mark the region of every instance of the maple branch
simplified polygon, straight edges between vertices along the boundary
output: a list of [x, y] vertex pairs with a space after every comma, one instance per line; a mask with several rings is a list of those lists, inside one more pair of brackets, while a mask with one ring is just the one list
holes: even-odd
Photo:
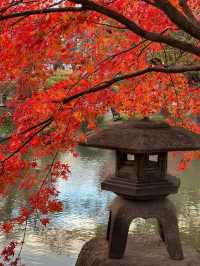
[[[120, 51], [114, 54], [108, 56], [102, 60], [98, 63], [97, 62], [97, 66], [96, 71], [99, 66], [107, 61], [111, 60], [121, 55], [129, 52], [137, 48], [143, 44], [144, 44], [149, 41], [147, 40], [143, 39], [145, 40], [139, 41], [141, 42], [136, 43], [130, 47], [126, 49]], [[139, 57], [140, 55], [143, 51], [143, 49], [147, 48], [151, 43], [151, 42], [149, 43], [143, 47], [141, 51], [140, 52]], [[159, 34], [164, 34], [165, 32], [169, 30], [169, 28], [167, 28], [164, 30]], [[96, 72], [95, 70], [94, 73]]]
[[[69, 0], [69, 1], [74, 3], [81, 4], [84, 9], [85, 7], [85, 10], [95, 11], [113, 19], [124, 25], [130, 30], [141, 37], [148, 40], [160, 43], [164, 43], [176, 48], [178, 48], [184, 51], [200, 56], [200, 48], [199, 48], [191, 43], [184, 41], [179, 40], [168, 35], [169, 36], [162, 35], [158, 33], [147, 31], [134, 22], [118, 12], [89, 0]], [[179, 26], [179, 23], [175, 25]]]
[[[161, 73], [165, 73], [167, 74], [172, 73], [174, 74], [187, 72], [192, 71], [200, 71], [200, 65], [195, 65], [197, 66], [173, 66], [168, 68], [168, 67], [151, 66], [134, 72], [122, 75], [117, 76], [112, 79], [108, 80], [89, 88], [89, 89], [63, 99], [61, 103], [66, 104], [74, 100], [92, 93], [98, 92], [108, 88], [114, 84], [121, 81], [128, 79], [134, 78], [145, 74], [154, 72]], [[38, 127], [40, 125], [44, 125], [40, 128], [32, 135], [21, 145], [13, 152], [7, 157], [3, 160], [2, 159], [1, 164], [3, 164], [21, 150], [37, 135], [53, 122], [54, 119], [55, 118], [51, 117], [46, 120], [20, 133], [21, 134], [23, 134], [33, 129]], [[9, 140], [11, 136], [5, 139]]]
[[[22, 135], [27, 133], [31, 131], [36, 128], [45, 124], [53, 121], [53, 117], [49, 117], [49, 118], [29, 128], [23, 131], [18, 133], [18, 135]], [[12, 135], [9, 136], [4, 138], [2, 138], [0, 139], [0, 143], [6, 142], [7, 141], [12, 138]]]
[[52, 121], [50, 121], [45, 124], [32, 135], [21, 145], [7, 157], [3, 160], [2, 159], [1, 164], [3, 164], [12, 157], [24, 148], [32, 139], [42, 131], [48, 126], [50, 125]]
[[[151, 72], [170, 73], [181, 73], [193, 71], [200, 71], [200, 65], [195, 65], [197, 66], [180, 66], [164, 67], [166, 68], [160, 67], [148, 67], [144, 69], [136, 71], [135, 72], [119, 76], [107, 81], [105, 81], [88, 89], [87, 90], [63, 99], [61, 103], [63, 104], [67, 104], [71, 101], [91, 93], [97, 92], [105, 89], [118, 82], [123, 80], [140, 76]], [[47, 119], [17, 134], [21, 135], [25, 134], [37, 128], [40, 126], [44, 126], [41, 128], [32, 135], [23, 145], [19, 150], [25, 146], [32, 138], [45, 128], [51, 124], [54, 120], [53, 116], [52, 116]], [[0, 143], [2, 143], [11, 139], [12, 135], [9, 136], [5, 138], [1, 139], [0, 138]], [[133, 49], [134, 47], [130, 48], [128, 49]], [[123, 51], [121, 52], [125, 52], [127, 51]]]
[[61, 4], [66, 0], [61, 0], [57, 2], [56, 2], [49, 6], [50, 7], [48, 8], [53, 7], [57, 6]]
[[[152, 43], [153, 42], [149, 42], [143, 47], [142, 48], [137, 56], [137, 61], [139, 64], [139, 58], [143, 53], [147, 47], [149, 47]], [[132, 65], [133, 65], [133, 64], [132, 63]]]
[[197, 19], [190, 8], [187, 2], [189, 1], [185, 0], [179, 0], [180, 6], [181, 6], [183, 11], [189, 20], [195, 25], [197, 26], [195, 27], [200, 27], [200, 21], [197, 20]]
[[13, 27], [25, 19], [26, 19], [26, 16], [22, 17], [20, 17], [15, 21], [11, 24], [11, 27]]
[[83, 7], [58, 7], [56, 8], [48, 8], [42, 9], [30, 10], [19, 12], [9, 14], [5, 15], [0, 15], [0, 21], [2, 21], [13, 18], [28, 16], [35, 15], [39, 15], [53, 13], [70, 12], [79, 12], [87, 10]]
[[155, 5], [166, 14], [169, 19], [181, 29], [192, 36], [193, 37], [199, 40], [200, 40], [200, 30], [199, 26], [196, 26], [193, 22], [188, 20], [185, 16], [181, 14], [181, 12], [176, 9], [168, 0], [155, 0]]
[[[133, 21], [124, 16], [116, 11], [104, 6], [102, 6], [89, 0], [70, 0], [68, 1], [82, 5], [79, 7], [62, 7], [41, 9], [33, 10], [29, 10], [21, 12], [14, 13], [2, 16], [0, 16], [0, 21], [12, 18], [27, 16], [38, 14], [44, 14], [62, 12], [78, 12], [90, 10], [91, 11], [95, 11], [113, 19], [117, 21], [125, 26], [130, 30], [141, 37], [148, 40], [160, 43], [164, 43], [176, 48], [178, 48], [184, 51], [200, 56], [200, 48], [196, 46], [191, 43], [174, 38], [170, 36], [165, 36], [158, 33], [147, 31], [142, 28]], [[183, 15], [180, 15], [180, 21], [178, 21], [178, 17], [179, 13], [175, 13], [175, 19], [173, 19], [175, 24], [186, 31], [184, 32], [190, 32], [190, 35], [197, 37], [195, 38], [200, 38], [199, 29], [192, 24], [194, 26], [194, 29], [187, 29], [191, 24]], [[166, 7], [157, 0], [162, 8], [168, 16], [169, 11]], [[168, 5], [173, 12], [178, 11], [171, 8], [174, 8]], [[164, 2], [168, 3], [168, 1], [164, 0]]]
[[105, 81], [90, 88], [86, 90], [71, 96], [62, 100], [62, 103], [65, 104], [69, 103], [71, 101], [86, 95], [106, 89], [112, 85], [118, 82], [128, 79], [137, 77], [145, 74], [154, 72], [161, 73], [165, 73], [167, 74], [172, 73], [174, 74], [187, 72], [192, 71], [200, 71], [200, 65], [195, 65], [197, 66], [174, 66], [167, 68], [169, 67], [159, 67], [155, 66], [149, 67], [130, 73], [122, 75], [117, 76], [112, 79]]
[[145, 2], [154, 7], [156, 7], [155, 3], [151, 2], [151, 0], [143, 0], [141, 1]]
[[147, 40], [142, 40], [142, 41], [137, 43], [126, 49], [120, 51], [105, 58], [98, 63], [97, 62], [97, 67], [99, 67], [99, 66], [107, 61], [112, 60], [117, 57], [121, 55], [129, 52], [137, 48], [143, 44], [147, 42]]
[[26, 236], [28, 223], [28, 217], [25, 222], [25, 226], [23, 230], [24, 232], [23, 233], [23, 237], [21, 242], [21, 246], [17, 256], [17, 261], [20, 260], [22, 251], [24, 246]]
[[[37, 193], [38, 198], [39, 198], [41, 191], [43, 187], [44, 186], [47, 179], [49, 175], [50, 174], [53, 167], [56, 159], [59, 153], [59, 150], [57, 149], [53, 157], [52, 161], [48, 170], [46, 174], [44, 179], [43, 180]], [[65, 131], [62, 137], [62, 139], [61, 143], [63, 142], [66, 135], [68, 129], [71, 122], [71, 120], [72, 116], [70, 116], [67, 124], [65, 128]], [[72, 113], [74, 110], [74, 109], [75, 105], [71, 111]]]
[[92, 23], [98, 25], [112, 28], [117, 29], [124, 30], [128, 29], [126, 27], [122, 27], [114, 25], [106, 24], [108, 23], [102, 23], [93, 21], [89, 21], [87, 22]]
[[17, 1], [15, 3], [15, 1], [10, 3], [9, 5], [4, 7], [0, 9], [0, 13], [4, 13], [5, 12], [12, 7], [16, 6], [21, 3], [22, 3], [22, 0]]

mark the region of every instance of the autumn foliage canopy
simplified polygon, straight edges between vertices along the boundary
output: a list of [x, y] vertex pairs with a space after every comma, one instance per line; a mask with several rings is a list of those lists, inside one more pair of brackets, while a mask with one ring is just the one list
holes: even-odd
[[[14, 97], [7, 101], [7, 106], [13, 110], [12, 115], [13, 133], [0, 141], [0, 159], [1, 163], [0, 182], [0, 191], [1, 197], [7, 197], [13, 186], [17, 186], [19, 191], [29, 190], [30, 194], [26, 202], [21, 202], [18, 212], [7, 220], [1, 223], [1, 228], [8, 233], [16, 224], [26, 224], [29, 217], [35, 214], [40, 214], [40, 220], [45, 226], [48, 222], [48, 213], [62, 210], [62, 205], [57, 199], [56, 181], [60, 178], [67, 179], [69, 174], [69, 166], [60, 162], [57, 158], [59, 152], [70, 152], [76, 155], [75, 147], [79, 141], [85, 139], [85, 135], [80, 132], [80, 126], [87, 121], [87, 127], [91, 130], [96, 128], [96, 118], [106, 113], [112, 107], [122, 114], [129, 117], [138, 116], [150, 116], [162, 112], [168, 123], [188, 128], [195, 132], [200, 133], [200, 128], [195, 121], [200, 111], [200, 31], [200, 0], [56, 0], [0, 0], [0, 81], [15, 82], [16, 86], [16, 92]], [[63, 66], [72, 68], [61, 80], [52, 84], [48, 83], [54, 73], [53, 67], [58, 61]], [[47, 156], [51, 158], [51, 163], [44, 166], [40, 179], [36, 170], [38, 160]], [[12, 242], [2, 254], [8, 262], [11, 258], [16, 244]], [[200, 156], [192, 153], [186, 155], [180, 167], [184, 168], [185, 162], [193, 156]], [[3, 113], [0, 122], [2, 126], [10, 113]], [[12, 265], [17, 265], [17, 260], [14, 260]], [[32, 93], [27, 98], [27, 91]]]

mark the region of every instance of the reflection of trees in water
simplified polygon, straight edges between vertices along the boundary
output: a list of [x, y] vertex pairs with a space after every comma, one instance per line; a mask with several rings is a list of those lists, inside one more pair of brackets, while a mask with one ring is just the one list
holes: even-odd
[[103, 179], [109, 175], [113, 174], [115, 170], [115, 152], [110, 150], [93, 148], [89, 147], [83, 147], [79, 146], [77, 150], [80, 154], [80, 156], [89, 162], [89, 163], [93, 161], [97, 161], [100, 163], [100, 167], [97, 169], [100, 170], [96, 172], [96, 176], [97, 175], [101, 178], [99, 179]]
[[86, 198], [81, 200], [82, 201], [75, 202], [72, 200], [68, 201], [64, 201], [64, 211], [66, 215], [73, 215], [82, 217], [97, 218], [102, 215], [100, 214], [102, 213], [104, 217], [105, 215], [105, 209], [109, 204], [111, 200], [111, 198], [101, 199], [101, 197], [97, 195], [94, 197], [93, 198], [91, 194], [90, 198]]
[[179, 172], [175, 170], [176, 160], [170, 162], [171, 168], [176, 175], [180, 176], [181, 180], [181, 186], [180, 191], [177, 195], [173, 196], [178, 211], [179, 225], [182, 236], [186, 241], [198, 248], [200, 248], [200, 230], [199, 232], [200, 224], [200, 170], [200, 166], [199, 161], [193, 161], [189, 167], [185, 172]]
[[181, 212], [178, 217], [179, 219], [179, 228], [182, 235], [182, 238], [188, 242], [191, 245], [200, 250], [200, 229], [199, 231], [200, 225], [200, 206], [187, 204], [189, 205], [184, 205], [184, 207], [179, 211]]
[[200, 249], [200, 230], [199, 232], [200, 224], [200, 195], [199, 191], [189, 191], [188, 189], [188, 193], [185, 193], [185, 190], [179, 194], [179, 198], [178, 200], [179, 204], [178, 209], [179, 216], [178, 214], [179, 222], [179, 227], [183, 237], [188, 242], [195, 247]]
[[[85, 229], [84, 225], [84, 221], [82, 221], [82, 225], [79, 229], [69, 230], [54, 228], [50, 228], [43, 231], [40, 231], [39, 235], [41, 240], [48, 248], [49, 249], [56, 254], [61, 255], [61, 254], [70, 255], [77, 255], [80, 250], [84, 244], [84, 243], [88, 241], [93, 237], [101, 235], [105, 235], [105, 226], [96, 224], [95, 220], [90, 222], [92, 223], [93, 221], [93, 227], [94, 227], [91, 231], [90, 229], [86, 227]], [[88, 224], [89, 222], [90, 221], [85, 222]]]
[[74, 231], [69, 230], [65, 230], [53, 228], [51, 229], [43, 231], [45, 232], [40, 232], [41, 241], [53, 252], [59, 255], [64, 254], [68, 255], [77, 254], [77, 251], [81, 249], [82, 245], [92, 237], [94, 236], [94, 233], [89, 234], [88, 230], [87, 232], [86, 232], [82, 230], [72, 230]]
[[[113, 196], [109, 193], [102, 192], [100, 188], [100, 183], [101, 175], [103, 179], [105, 175], [101, 173], [107, 171], [110, 167], [113, 156], [112, 152], [103, 150], [92, 149], [86, 148], [81, 147], [82, 150], [79, 158], [74, 159], [69, 156], [65, 156], [61, 157], [61, 161], [67, 161], [71, 162], [71, 169], [72, 173], [69, 182], [61, 184], [58, 188], [61, 192], [61, 198], [64, 204], [64, 212], [69, 215], [74, 214], [80, 217], [98, 217], [105, 216], [105, 210], [110, 202]], [[89, 157], [92, 156], [93, 161], [87, 157], [89, 151]], [[91, 154], [90, 150], [95, 153]]]

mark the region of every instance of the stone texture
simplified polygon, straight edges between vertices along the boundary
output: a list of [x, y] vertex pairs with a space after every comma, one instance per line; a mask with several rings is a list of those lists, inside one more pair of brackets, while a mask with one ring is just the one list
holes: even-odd
[[162, 241], [157, 238], [150, 236], [135, 236], [134, 238], [130, 236], [128, 242], [125, 254], [123, 259], [108, 259], [108, 244], [106, 240], [101, 238], [94, 238], [85, 244], [82, 249], [80, 253], [77, 261], [75, 266], [200, 266], [200, 254], [196, 251], [189, 247], [183, 246], [184, 253], [185, 259], [179, 261], [170, 259], [167, 252], [165, 247]]

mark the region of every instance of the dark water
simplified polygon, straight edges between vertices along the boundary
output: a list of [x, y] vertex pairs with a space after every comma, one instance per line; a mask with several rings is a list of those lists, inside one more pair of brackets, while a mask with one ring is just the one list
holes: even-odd
[[[113, 172], [114, 166], [114, 158], [113, 153], [109, 151], [90, 149], [85, 148], [80, 150], [80, 157], [74, 158], [66, 154], [59, 155], [61, 160], [70, 162], [72, 166], [71, 177], [69, 181], [58, 183], [58, 188], [60, 192], [59, 198], [64, 202], [64, 211], [51, 217], [51, 222], [45, 230], [40, 227], [35, 219], [29, 220], [25, 243], [22, 253], [23, 263], [30, 266], [41, 265], [45, 265], [52, 266], [57, 265], [74, 266], [78, 254], [83, 244], [94, 236], [105, 233], [108, 216], [108, 211], [109, 205], [115, 195], [108, 192], [102, 192], [100, 189], [100, 183], [103, 178]], [[169, 172], [181, 176], [181, 188], [179, 194], [172, 197], [178, 209], [179, 221], [179, 225], [182, 239], [200, 250], [200, 165], [199, 161], [193, 161], [189, 168], [186, 172], [182, 173], [176, 171], [176, 160], [170, 155], [169, 166]], [[130, 229], [131, 233], [137, 232], [138, 233], [153, 232], [155, 229], [154, 221], [145, 221], [141, 219], [137, 219], [132, 224]], [[21, 240], [23, 233], [22, 229], [14, 232], [10, 236], [0, 235], [1, 245], [3, 246], [9, 238], [14, 237]], [[12, 197], [6, 202], [2, 202], [0, 206], [6, 207], [7, 214], [14, 211], [12, 201]]]

